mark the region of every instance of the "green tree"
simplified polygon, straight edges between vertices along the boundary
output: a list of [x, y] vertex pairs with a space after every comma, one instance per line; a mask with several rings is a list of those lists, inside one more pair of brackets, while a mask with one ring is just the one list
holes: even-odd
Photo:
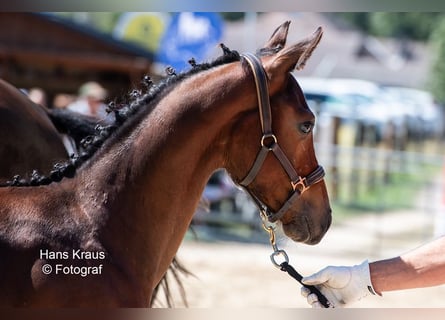
[[433, 57], [432, 68], [430, 72], [430, 85], [431, 91], [434, 96], [440, 104], [445, 104], [445, 16], [440, 21], [432, 34], [430, 44], [432, 49]]
[[244, 18], [245, 14], [244, 12], [222, 12], [220, 13], [224, 20], [231, 21], [235, 21], [240, 20]]
[[438, 21], [443, 15], [443, 13], [413, 12], [357, 12], [349, 13], [342, 13], [334, 14], [332, 15], [369, 34], [382, 37], [402, 37], [407, 39], [424, 40], [428, 40]]
[[332, 16], [338, 21], [346, 23], [346, 24], [354, 27], [366, 32], [369, 32], [370, 28], [370, 19], [371, 13], [367, 12], [345, 12], [343, 13], [337, 13], [327, 14], [331, 16]]
[[96, 29], [105, 33], [111, 33], [115, 25], [117, 20], [121, 13], [113, 12], [60, 12], [55, 14], [67, 19], [70, 19], [80, 24], [86, 24]]
[[375, 35], [389, 37], [399, 37], [420, 40], [428, 40], [438, 21], [442, 14], [438, 13], [412, 12], [397, 13], [387, 12], [375, 12], [371, 14], [369, 23], [370, 27], [370, 32]]

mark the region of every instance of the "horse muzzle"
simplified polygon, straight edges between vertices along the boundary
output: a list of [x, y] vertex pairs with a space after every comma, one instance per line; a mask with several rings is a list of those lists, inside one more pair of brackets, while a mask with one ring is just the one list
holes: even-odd
[[295, 214], [293, 219], [288, 222], [282, 222], [282, 228], [286, 236], [296, 242], [304, 243], [310, 245], [314, 245], [319, 243], [322, 239], [331, 225], [332, 220], [331, 211], [330, 207], [322, 216], [321, 221], [314, 221], [314, 218], [309, 215], [303, 214]]

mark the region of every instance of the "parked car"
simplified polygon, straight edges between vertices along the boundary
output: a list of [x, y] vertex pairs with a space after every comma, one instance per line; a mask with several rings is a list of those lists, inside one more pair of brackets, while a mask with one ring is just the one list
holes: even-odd
[[252, 224], [254, 224], [259, 221], [258, 209], [251, 199], [249, 195], [233, 183], [233, 182], [225, 170], [221, 169], [216, 171], [210, 178], [204, 190], [203, 195], [204, 201], [208, 203], [209, 209], [209, 214], [223, 213], [234, 216], [238, 216], [240, 220]]
[[235, 198], [236, 198], [236, 194], [240, 191], [232, 181], [228, 175], [225, 170], [218, 170], [211, 176], [204, 190], [203, 195], [209, 203], [210, 210], [220, 211], [235, 212], [238, 210]]
[[434, 136], [438, 137], [442, 135], [444, 131], [444, 110], [436, 103], [432, 94], [427, 91], [411, 88], [392, 86], [387, 86], [383, 88], [387, 94], [404, 105], [406, 111], [410, 110], [408, 115], [409, 119], [409, 126], [411, 135], [421, 137], [432, 137]]
[[412, 107], [405, 104], [399, 99], [395, 99], [394, 95], [389, 94], [388, 90], [377, 84], [370, 81], [354, 79], [320, 78], [297, 78], [300, 84], [310, 107], [320, 115], [325, 115], [333, 117], [338, 117], [346, 121], [350, 120], [354, 121], [358, 121], [367, 126], [372, 126], [376, 128], [378, 136], [381, 137], [387, 133], [389, 129], [394, 129], [395, 134], [400, 135], [404, 135], [408, 129], [415, 130], [416, 123], [412, 120], [415, 114]]

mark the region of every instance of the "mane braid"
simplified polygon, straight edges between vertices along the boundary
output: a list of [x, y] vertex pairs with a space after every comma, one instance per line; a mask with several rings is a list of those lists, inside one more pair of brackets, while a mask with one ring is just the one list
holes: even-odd
[[220, 44], [223, 54], [210, 63], [205, 62], [198, 65], [193, 57], [188, 61], [192, 68], [187, 71], [177, 74], [173, 68], [169, 67], [166, 69], [167, 77], [161, 80], [159, 84], [155, 85], [148, 75], [144, 76], [141, 82], [145, 90], [134, 89], [128, 95], [131, 101], [120, 105], [113, 101], [108, 104], [107, 112], [113, 112], [115, 117], [114, 123], [107, 125], [101, 125], [99, 120], [95, 128], [95, 134], [83, 138], [80, 143], [81, 147], [78, 153], [70, 155], [70, 160], [63, 162], [54, 164], [53, 170], [51, 170], [48, 176], [42, 175], [35, 170], [31, 174], [28, 180], [16, 175], [11, 180], [1, 184], [0, 187], [22, 187], [47, 185], [53, 182], [59, 182], [64, 178], [73, 178], [78, 168], [95, 154], [102, 146], [106, 141], [110, 141], [118, 129], [124, 130], [135, 122], [126, 120], [138, 118], [134, 116], [146, 106], [150, 105], [159, 98], [164, 93], [181, 81], [198, 73], [222, 65], [237, 61], [240, 61], [240, 54], [236, 51], [228, 49], [224, 44]]

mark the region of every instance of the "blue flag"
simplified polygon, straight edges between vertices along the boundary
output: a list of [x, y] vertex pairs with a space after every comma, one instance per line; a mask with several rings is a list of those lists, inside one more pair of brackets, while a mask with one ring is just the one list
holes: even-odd
[[201, 12], [183, 12], [174, 14], [162, 38], [157, 56], [157, 61], [165, 65], [171, 66], [178, 72], [184, 71], [190, 67], [188, 61], [192, 58], [199, 62], [205, 59], [222, 37], [223, 27], [223, 22], [219, 14], [215, 13]]

